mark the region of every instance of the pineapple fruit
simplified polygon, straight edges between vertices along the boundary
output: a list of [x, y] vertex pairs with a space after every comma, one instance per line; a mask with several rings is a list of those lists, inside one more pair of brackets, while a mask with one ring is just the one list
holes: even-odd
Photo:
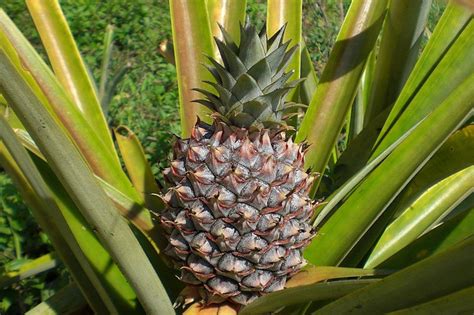
[[224, 41], [215, 40], [224, 65], [211, 58], [208, 68], [217, 82], [207, 82], [216, 92], [198, 89], [206, 98], [197, 101], [213, 110], [213, 124], [209, 125], [201, 121], [197, 122], [189, 139], [178, 139], [174, 148], [174, 159], [164, 173], [171, 185], [163, 198], [168, 208], [161, 214], [160, 220], [169, 241], [166, 251], [181, 272], [180, 278], [185, 283], [198, 286], [202, 297], [208, 303], [219, 303], [227, 300], [239, 304], [248, 304], [263, 294], [282, 289], [287, 279], [300, 270], [305, 264], [302, 251], [315, 234], [309, 222], [314, 205], [308, 194], [314, 178], [304, 170], [305, 144], [294, 144], [287, 134], [288, 128], [284, 122], [285, 96], [299, 81], [287, 82], [292, 73], [285, 70], [296, 48], [288, 49], [289, 43], [283, 43], [284, 27], [268, 40], [265, 29], [259, 32], [247, 22], [241, 29], [240, 45], [236, 45], [227, 32], [222, 28]]

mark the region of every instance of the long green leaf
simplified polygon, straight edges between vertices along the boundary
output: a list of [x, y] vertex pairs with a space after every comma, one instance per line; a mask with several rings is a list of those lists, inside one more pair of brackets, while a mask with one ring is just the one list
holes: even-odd
[[377, 139], [380, 130], [383, 126], [386, 119], [389, 113], [388, 107], [387, 109], [366, 125], [358, 135], [349, 142], [347, 148], [338, 159], [333, 172], [334, 184], [336, 188], [341, 186], [350, 178], [359, 171], [367, 164], [370, 157], [372, 148]]
[[[95, 176], [109, 197], [117, 206], [117, 208], [122, 215], [129, 220], [146, 235], [153, 245], [162, 244], [163, 236], [159, 233], [157, 231], [149, 216], [150, 210], [144, 207], [144, 206], [118, 190], [96, 175]], [[24, 127], [18, 119], [12, 110], [7, 107], [4, 110], [4, 115], [10, 125], [14, 130], [18, 138], [24, 147], [28, 149], [32, 153], [45, 162], [46, 159]], [[124, 206], [122, 200], [127, 200], [127, 202]], [[159, 198], [156, 195], [155, 198]]]
[[27, 0], [26, 4], [43, 43], [56, 76], [66, 91], [73, 102], [80, 110], [99, 138], [103, 141], [106, 148], [115, 159], [117, 164], [119, 162], [114, 147], [110, 131], [101, 108], [100, 102], [94, 86], [93, 79], [89, 75], [86, 67], [75, 42], [64, 15], [57, 0], [45, 1]]
[[[160, 248], [164, 248], [167, 243], [164, 242], [164, 236], [159, 232], [158, 227], [150, 223], [148, 216], [143, 216], [143, 213], [150, 213], [151, 211], [124, 194], [96, 175], [95, 176], [107, 195], [116, 206], [120, 214], [129, 220], [139, 229], [143, 232], [158, 253], [160, 252]], [[26, 131], [22, 125], [20, 129], [15, 129], [15, 133], [24, 147], [43, 161], [46, 161], [46, 159], [37, 146], [31, 137]], [[159, 198], [158, 196], [154, 196], [155, 198]]]
[[356, 0], [352, 2], [317, 88], [296, 137], [296, 141], [300, 142], [306, 140], [311, 145], [306, 156], [306, 166], [311, 168], [313, 172], [323, 173], [350, 107], [353, 102], [366, 60], [372, 50], [384, 19], [387, 1], [383, 0]]
[[181, 133], [182, 137], [188, 137], [197, 120], [198, 116], [201, 120], [209, 122], [211, 118], [207, 117], [210, 112], [206, 107], [192, 101], [201, 98], [201, 94], [193, 89], [196, 88], [203, 88], [203, 80], [207, 80], [212, 81], [212, 76], [202, 64], [207, 64], [206, 56], [214, 56], [211, 32], [206, 4], [206, 0], [197, 0], [193, 1], [181, 0], [170, 0], [170, 9], [172, 25], [174, 51], [177, 73], [180, 103]]
[[430, 160], [411, 181], [404, 191], [400, 194], [400, 198], [397, 198], [397, 208], [394, 215], [397, 216], [404, 209], [408, 207], [419, 196], [430, 187], [442, 180], [474, 164], [474, 155], [471, 153], [474, 152], [474, 125], [468, 125], [452, 134], [433, 156]]
[[373, 268], [416, 239], [432, 225], [438, 221], [466, 197], [473, 192], [472, 182], [474, 184], [474, 165], [443, 180], [426, 191], [395, 220], [388, 226], [378, 241], [366, 262], [363, 268]]
[[284, 41], [290, 41], [290, 47], [297, 45], [299, 45], [288, 66], [287, 71], [294, 71], [290, 79], [295, 80], [300, 78], [301, 56], [301, 48], [300, 41], [302, 37], [302, 0], [285, 1], [277, 0], [267, 0], [267, 34], [269, 38], [275, 34], [282, 26], [286, 24], [286, 28], [284, 36]]
[[[372, 150], [375, 143], [380, 140], [380, 135], [385, 133], [388, 129], [398, 118], [410, 101], [439, 62], [464, 28], [469, 20], [471, 14], [465, 10], [460, 8], [454, 4], [450, 3], [440, 20], [435, 30], [422, 55], [416, 64], [396, 103], [389, 114], [390, 107], [370, 122], [365, 122], [365, 126], [360, 135], [350, 142], [348, 148], [344, 151], [337, 164], [335, 170], [335, 186], [338, 187], [364, 166], [371, 157], [375, 157]], [[427, 89], [432, 92], [425, 97], [431, 97], [433, 94], [432, 104], [438, 104], [451, 91], [446, 89], [446, 86], [440, 86], [434, 89]], [[444, 79], [445, 74], [440, 72]], [[440, 91], [445, 96], [440, 96]], [[436, 89], [442, 89], [439, 91], [433, 91]], [[377, 154], [384, 150], [380, 149]], [[423, 102], [423, 97], [419, 99]]]
[[[474, 22], [470, 21], [463, 29], [462, 32], [451, 46], [423, 84], [416, 87], [419, 89], [415, 95], [413, 89], [411, 81], [407, 83], [391, 113], [377, 141], [376, 148], [370, 158], [377, 156], [380, 152], [423, 117], [424, 117], [436, 108], [464, 81], [474, 72], [474, 36]], [[415, 77], [412, 81], [416, 81], [419, 74], [415, 68], [413, 72]], [[392, 119], [394, 110], [397, 114], [396, 120]], [[399, 111], [399, 107], [404, 107], [403, 111]], [[422, 55], [420, 62], [424, 61]], [[407, 97], [411, 97], [411, 99], [406, 100]]]
[[386, 273], [381, 271], [370, 269], [350, 268], [346, 268], [330, 266], [310, 266], [304, 268], [295, 275], [286, 283], [285, 288], [291, 288], [298, 287], [304, 285], [308, 285], [329, 280], [339, 279], [344, 278], [356, 278], [372, 276], [385, 275]]
[[291, 288], [271, 293], [261, 297], [252, 303], [244, 307], [239, 313], [239, 315], [250, 315], [265, 314], [269, 312], [274, 311], [282, 307], [309, 302], [314, 301], [319, 301], [339, 298], [352, 292], [378, 281], [374, 279], [368, 279], [366, 280], [344, 280], [331, 282], [319, 283]]
[[314, 314], [382, 314], [429, 301], [467, 287], [474, 285], [474, 254], [474, 237], [471, 237], [452, 249], [431, 257], [391, 275], [378, 282], [347, 295], [331, 303], [319, 310]]
[[[52, 194], [58, 190], [51, 191], [42, 178], [30, 157], [17, 140], [13, 132], [2, 116], [0, 120], [0, 135], [3, 142], [10, 152], [11, 156], [5, 151], [2, 155], [2, 163], [10, 172], [16, 181], [20, 190], [33, 211], [35, 218], [39, 224], [48, 234], [56, 249], [78, 283], [91, 304], [93, 309], [99, 311], [107, 311], [117, 312], [116, 308], [102, 282], [99, 275], [92, 269], [96, 267], [97, 259], [104, 257], [101, 252], [94, 248], [94, 242], [87, 243], [91, 249], [95, 249], [94, 257], [89, 256], [80, 249], [80, 240], [93, 234], [86, 230], [83, 221], [80, 227], [83, 237], [79, 237], [73, 230], [73, 226], [68, 222]], [[121, 301], [120, 293], [116, 300]], [[105, 254], [106, 260], [109, 255]]]
[[369, 122], [382, 112], [386, 107], [391, 107], [397, 98], [417, 59], [419, 47], [427, 20], [429, 10], [431, 6], [431, 0], [420, 1], [404, 0], [390, 1], [390, 3], [384, 25], [376, 63], [372, 89], [364, 120]]
[[[457, 172], [474, 164], [474, 144], [473, 140], [474, 136], [474, 126], [469, 125], [453, 133], [414, 178], [409, 183], [389, 207], [383, 213], [364, 235], [363, 237], [351, 251], [347, 258], [341, 264], [345, 266], [357, 266], [366, 255], [367, 251], [372, 248], [386, 227], [394, 217], [398, 216], [400, 212], [410, 206], [417, 197], [427, 189], [444, 178], [448, 177]], [[344, 163], [351, 161], [345, 158]]]
[[91, 126], [79, 110], [72, 104], [71, 100], [48, 67], [30, 44], [4, 12], [0, 8], [0, 48], [13, 63], [17, 71], [27, 83], [28, 88], [32, 90], [43, 106], [47, 108], [61, 124], [73, 140], [86, 160], [95, 173], [138, 202], [142, 202], [139, 195], [133, 188], [116, 159], [104, 143], [93, 130]]
[[450, 1], [442, 16], [438, 22], [428, 43], [413, 70], [393, 108], [380, 134], [384, 135], [392, 124], [397, 120], [399, 116], [404, 110], [410, 100], [440, 61], [451, 46], [456, 40], [470, 20], [472, 15], [468, 10], [454, 3], [454, 1]]
[[391, 315], [429, 314], [468, 314], [474, 310], [474, 299], [472, 298], [474, 295], [474, 286], [467, 288], [425, 303], [401, 310], [389, 313]]
[[425, 234], [409, 245], [388, 259], [379, 266], [381, 268], [400, 269], [410, 265], [430, 256], [444, 251], [461, 241], [473, 235], [474, 227], [474, 202], [471, 202], [471, 209], [457, 215]]
[[370, 172], [376, 168], [389, 154], [391, 154], [404, 139], [413, 132], [414, 128], [409, 131], [394, 143], [375, 159], [368, 164], [352, 177], [342, 186], [336, 191], [327, 198], [327, 203], [322, 210], [316, 217], [313, 223], [313, 226], [318, 226], [339, 203], [350, 194], [350, 192], [366, 178]]
[[144, 252], [127, 223], [120, 216], [89, 169], [82, 157], [61, 129], [18, 73], [12, 63], [4, 53], [0, 51], [0, 86], [7, 101], [14, 109], [48, 161], [51, 167], [99, 238], [108, 249], [112, 257], [119, 266], [136, 293], [145, 310], [151, 314], [161, 313], [166, 314], [174, 312], [165, 290]]
[[99, 284], [111, 299], [118, 312], [137, 313], [139, 308], [136, 295], [124, 275], [115, 263], [107, 250], [101, 243], [92, 227], [88, 223], [66, 191], [61, 183], [48, 165], [37, 157], [33, 157], [34, 162], [49, 189], [51, 193], [51, 198], [58, 206], [67, 224], [74, 236], [77, 242], [76, 248], [73, 250], [79, 255], [84, 255], [90, 263], [93, 275], [97, 275]]
[[53, 295], [24, 314], [29, 315], [50, 315], [69, 314], [81, 311], [87, 304], [78, 287], [74, 284], [69, 284]]
[[137, 137], [131, 130], [124, 126], [119, 126], [114, 131], [117, 142], [123, 159], [129, 175], [136, 190], [141, 194], [146, 206], [156, 212], [161, 211], [164, 207], [163, 201], [155, 195], [160, 193], [160, 190], [157, 184], [142, 146]]
[[334, 213], [322, 227], [310, 246], [313, 250], [307, 251], [307, 259], [315, 265], [331, 265], [339, 263], [360, 238], [399, 192], [448, 137], [453, 132], [457, 129], [470, 114], [473, 105], [474, 89], [469, 88], [474, 85], [474, 74], [466, 80], [434, 111], [424, 120], [413, 131], [366, 179], [345, 201], [343, 205]]

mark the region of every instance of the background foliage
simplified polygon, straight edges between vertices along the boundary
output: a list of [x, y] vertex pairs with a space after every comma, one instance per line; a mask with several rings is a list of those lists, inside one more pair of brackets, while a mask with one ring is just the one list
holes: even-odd
[[[168, 0], [139, 0], [131, 2], [124, 0], [101, 1], [97, 0], [62, 0], [61, 4], [79, 48], [90, 70], [98, 81], [101, 61], [103, 53], [103, 39], [106, 27], [110, 24], [115, 25], [114, 40], [115, 49], [112, 56], [111, 73], [115, 72], [125, 64], [130, 64], [130, 68], [119, 85], [117, 92], [110, 105], [108, 117], [111, 126], [126, 125], [136, 133], [143, 145], [148, 158], [153, 164], [153, 172], [160, 178], [160, 172], [166, 164], [173, 134], [179, 134], [178, 94], [175, 68], [164, 59], [157, 50], [161, 41], [171, 38], [171, 33]], [[8, 177], [1, 172], [0, 180], [0, 269], [14, 270], [29, 259], [36, 258], [52, 250], [47, 238], [37, 227]], [[350, 0], [304, 0], [303, 5], [303, 30], [305, 39], [318, 75], [320, 75], [349, 4]], [[14, 287], [0, 288], [0, 313], [23, 313], [30, 308], [53, 293], [67, 282], [67, 272], [62, 268], [57, 269], [23, 281]], [[17, 0], [2, 1], [2, 7], [43, 55], [47, 59], [35, 28], [24, 3]], [[248, 14], [257, 26], [261, 26], [265, 20], [266, 12], [265, 1], [248, 0]], [[444, 7], [444, 1], [434, 1], [425, 35], [429, 36]]]

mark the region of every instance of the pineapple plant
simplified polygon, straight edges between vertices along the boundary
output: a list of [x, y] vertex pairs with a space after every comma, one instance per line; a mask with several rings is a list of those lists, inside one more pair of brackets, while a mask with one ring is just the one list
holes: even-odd
[[[267, 0], [267, 29], [258, 32], [249, 24], [239, 27], [246, 17], [246, 1], [170, 0], [174, 54], [179, 92], [182, 135], [176, 142], [173, 160], [165, 173], [170, 185], [165, 191], [157, 183], [138, 139], [125, 125], [114, 129], [112, 135], [104, 118], [97, 89], [81, 57], [58, 1], [26, 1], [50, 61], [51, 69], [5, 13], [0, 10], [0, 163], [15, 182], [40, 226], [48, 235], [57, 253], [35, 259], [13, 273], [1, 274], [0, 284], [39, 272], [61, 260], [71, 273], [71, 284], [30, 312], [94, 312], [98, 314], [204, 314], [212, 312], [222, 314], [307, 314], [472, 312], [474, 238], [472, 128], [474, 89], [474, 24], [469, 7], [450, 1], [421, 54], [418, 53], [431, 1], [352, 0], [322, 75], [317, 75], [302, 36], [302, 1]], [[184, 301], [186, 309], [172, 307], [175, 301]]]
[[181, 280], [189, 284], [201, 286], [204, 299], [210, 303], [228, 300], [240, 304], [248, 304], [264, 293], [280, 290], [284, 287], [287, 278], [299, 271], [305, 264], [302, 251], [315, 233], [309, 222], [314, 204], [308, 193], [315, 178], [304, 170], [305, 143], [297, 144], [286, 133], [289, 127], [285, 123], [284, 112], [287, 107], [285, 96], [299, 81], [287, 82], [292, 73], [285, 70], [297, 47], [288, 50], [289, 42], [283, 43], [284, 27], [269, 39], [264, 28], [259, 32], [248, 22], [240, 28], [240, 46], [236, 44], [222, 27], [224, 41], [216, 39], [223, 65], [211, 57], [209, 69], [216, 81], [207, 83], [217, 91], [217, 95], [207, 90], [196, 89], [207, 97], [196, 101], [212, 110], [213, 124], [207, 124], [199, 120], [193, 129], [190, 138], [177, 140], [174, 150], [174, 159], [165, 173], [172, 185], [163, 198], [168, 206], [160, 219], [170, 241], [166, 251], [174, 260], [181, 271]]

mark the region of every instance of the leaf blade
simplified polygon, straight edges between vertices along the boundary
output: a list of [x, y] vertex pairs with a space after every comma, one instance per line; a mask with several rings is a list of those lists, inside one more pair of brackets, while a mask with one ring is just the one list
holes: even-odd
[[453, 175], [434, 185], [427, 190], [385, 229], [363, 267], [368, 268], [373, 268], [412, 242], [451, 209], [452, 210], [456, 205], [470, 194], [473, 189], [471, 185], [474, 180], [474, 166], [463, 170]]
[[[472, 253], [474, 249], [474, 237], [471, 237], [455, 247], [443, 253], [433, 256], [389, 276], [380, 281], [345, 296], [338, 300], [327, 305], [319, 310], [314, 314], [340, 314], [348, 312], [355, 314], [385, 313], [428, 301], [472, 285], [474, 281], [474, 257]], [[458, 270], [464, 270], [463, 274]]]
[[[474, 85], [474, 73], [458, 87], [443, 103], [415, 128], [415, 129], [366, 179], [346, 200], [330, 219], [322, 227], [319, 234], [314, 238], [310, 246], [319, 249], [315, 251], [309, 251], [308, 260], [316, 265], [331, 265], [339, 263], [360, 238], [367, 230], [373, 222], [404, 186], [407, 182], [439, 147], [451, 133], [459, 127], [472, 111], [472, 99], [474, 99], [474, 91], [468, 87]], [[349, 229], [346, 225], [349, 221], [351, 225]], [[385, 180], [390, 177], [390, 181]]]
[[125, 126], [120, 126], [114, 129], [114, 133], [123, 159], [129, 175], [134, 186], [141, 195], [147, 207], [158, 212], [164, 208], [163, 202], [156, 195], [160, 193], [160, 190], [156, 182], [143, 148], [137, 137], [130, 129]]
[[416, 61], [419, 47], [427, 20], [429, 10], [431, 6], [431, 1], [419, 1], [402, 0], [390, 2], [382, 33], [380, 47], [377, 56], [373, 83], [374, 83], [366, 111], [364, 120], [368, 122], [372, 120], [386, 108], [391, 107], [397, 98], [400, 91], [404, 84]]
[[352, 2], [329, 59], [318, 85], [315, 93], [304, 117], [296, 137], [296, 142], [308, 141], [311, 146], [306, 156], [306, 167], [311, 168], [313, 172], [323, 173], [337, 138], [356, 93], [357, 86], [364, 67], [365, 62], [373, 47], [384, 18], [387, 1], [357, 1]]
[[172, 25], [174, 52], [177, 74], [180, 104], [181, 130], [182, 137], [188, 137], [197, 120], [198, 116], [202, 120], [208, 122], [211, 120], [207, 115], [211, 112], [203, 106], [192, 101], [201, 98], [200, 93], [192, 89], [203, 88], [203, 80], [213, 81], [212, 75], [201, 65], [207, 63], [205, 56], [213, 56], [214, 52], [208, 15], [205, 0], [190, 1], [182, 0], [170, 0], [170, 12]]
[[286, 24], [286, 27], [283, 41], [290, 41], [289, 47], [298, 45], [294, 54], [287, 68], [287, 72], [294, 71], [289, 80], [296, 80], [300, 78], [301, 62], [301, 46], [300, 42], [302, 37], [302, 0], [287, 1], [275, 0], [269, 0], [267, 3], [267, 34], [269, 39], [272, 36], [282, 27]]
[[[390, 143], [416, 122], [439, 106], [456, 88], [474, 72], [474, 61], [471, 57], [474, 53], [474, 22], [471, 21], [463, 27], [453, 43], [442, 56], [438, 63], [431, 64], [433, 56], [425, 55], [421, 57], [418, 63], [422, 66], [414, 68], [413, 77], [409, 79], [387, 120], [378, 138], [375, 146], [372, 152], [371, 159], [378, 154]], [[424, 82], [419, 82], [423, 79], [419, 77], [424, 73], [428, 76]], [[428, 72], [431, 67], [435, 67], [432, 72]], [[423, 66], [430, 68], [428, 69], [419, 69]], [[437, 40], [436, 36], [433, 40]]]
[[34, 22], [53, 68], [56, 76], [67, 92], [74, 103], [80, 110], [90, 125], [95, 127], [93, 129], [104, 143], [112, 156], [118, 161], [109, 129], [104, 115], [94, 86], [93, 79], [88, 73], [75, 42], [64, 15], [57, 0], [53, 1], [35, 1], [27, 0], [26, 3], [31, 16]]
[[[88, 222], [92, 225], [99, 238], [109, 250], [113, 258], [121, 268], [126, 277], [130, 282], [145, 310], [151, 313], [160, 312], [167, 314], [175, 312], [161, 282], [154, 272], [153, 268], [129, 226], [121, 218], [94, 177], [89, 168], [77, 150], [35, 95], [28, 87], [4, 52], [0, 50], [0, 84], [2, 91], [8, 102], [14, 109], [46, 158], [55, 173]], [[138, 265], [142, 266], [139, 270], [134, 267]], [[34, 128], [39, 125], [43, 128]]]
[[62, 129], [66, 131], [96, 174], [100, 176], [138, 202], [142, 202], [136, 191], [132, 189], [129, 181], [121, 169], [121, 165], [116, 160], [79, 111], [71, 102], [68, 96], [51, 71], [31, 45], [4, 12], [0, 8], [0, 46], [3, 51], [13, 63], [17, 71], [28, 84], [28, 88], [32, 90], [49, 112], [53, 113], [55, 120], [60, 121]]

